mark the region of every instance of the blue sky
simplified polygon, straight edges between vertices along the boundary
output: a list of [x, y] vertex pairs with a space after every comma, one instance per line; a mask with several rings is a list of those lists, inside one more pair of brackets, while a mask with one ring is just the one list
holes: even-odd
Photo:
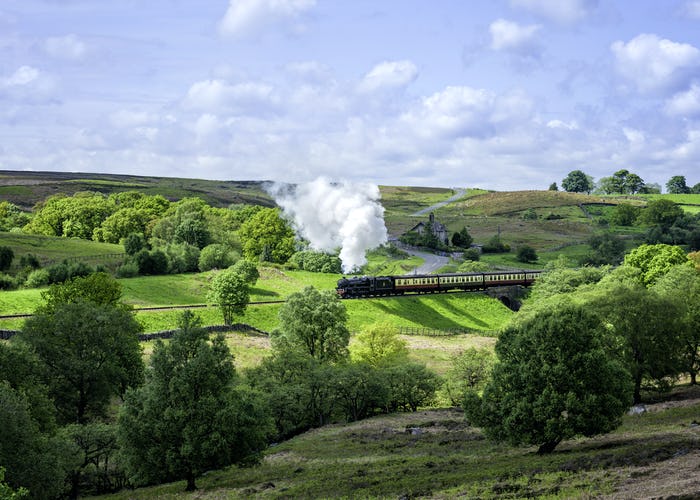
[[97, 172], [233, 180], [309, 181], [318, 177], [392, 185], [461, 186], [501, 190], [544, 189], [577, 168], [598, 179], [624, 168], [663, 186], [672, 175], [684, 175], [689, 185], [700, 182], [700, 0], [441, 0], [435, 1], [281, 0], [1, 0], [0, 5], [0, 169]]

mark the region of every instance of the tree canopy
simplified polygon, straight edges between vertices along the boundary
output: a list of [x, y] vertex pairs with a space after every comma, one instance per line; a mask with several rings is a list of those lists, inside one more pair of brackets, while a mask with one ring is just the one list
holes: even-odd
[[573, 170], [562, 181], [562, 188], [568, 192], [582, 192], [589, 193], [593, 188], [592, 182], [586, 174], [580, 170]]
[[212, 280], [208, 297], [212, 301], [216, 303], [223, 314], [224, 324], [229, 325], [233, 324], [234, 315], [242, 315], [245, 311], [249, 302], [249, 285], [244, 276], [232, 266], [216, 274]]
[[258, 211], [242, 224], [239, 231], [243, 247], [244, 258], [255, 261], [261, 260], [276, 263], [285, 263], [294, 252], [294, 245], [295, 237], [293, 231], [287, 222], [281, 216], [279, 209], [262, 209]]
[[619, 425], [631, 398], [631, 389], [627, 372], [620, 361], [606, 352], [604, 328], [599, 318], [584, 307], [568, 304], [542, 312], [519, 325], [510, 327], [503, 332], [496, 345], [497, 363], [481, 399], [472, 393], [465, 408], [468, 418], [483, 427], [488, 436], [515, 444], [539, 445], [538, 453], [550, 453], [563, 440], [579, 435], [590, 436], [610, 431]]

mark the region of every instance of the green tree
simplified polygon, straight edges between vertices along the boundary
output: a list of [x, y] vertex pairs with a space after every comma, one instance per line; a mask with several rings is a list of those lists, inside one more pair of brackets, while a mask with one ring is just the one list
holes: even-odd
[[62, 302], [38, 309], [34, 316], [26, 320], [19, 339], [32, 347], [46, 368], [45, 382], [55, 402], [61, 422], [68, 423], [73, 422], [84, 423], [94, 416], [104, 416], [113, 395], [123, 395], [127, 388], [141, 383], [143, 378], [143, 363], [137, 334], [141, 331], [141, 327], [132, 314], [124, 308], [82, 299], [77, 299], [70, 302]]
[[566, 192], [581, 192], [590, 193], [593, 187], [593, 185], [589, 177], [585, 173], [580, 170], [573, 170], [562, 180], [562, 186]]
[[360, 333], [355, 336], [354, 341], [350, 349], [353, 361], [366, 364], [374, 368], [377, 368], [384, 365], [406, 361], [408, 357], [408, 349], [407, 342], [399, 337], [398, 333], [395, 327], [387, 322], [378, 322], [363, 327]]
[[667, 191], [671, 194], [685, 194], [690, 193], [690, 188], [687, 186], [685, 176], [675, 175], [677, 176], [672, 176], [666, 184]]
[[0, 271], [7, 271], [10, 267], [14, 259], [14, 252], [10, 247], [6, 246], [0, 246]]
[[16, 205], [6, 201], [0, 201], [0, 231], [9, 231], [15, 228], [21, 228], [27, 224], [31, 219], [30, 215], [24, 212]]
[[242, 315], [245, 311], [249, 302], [249, 286], [244, 277], [236, 271], [233, 267], [232, 267], [217, 273], [212, 280], [208, 296], [209, 300], [217, 304], [222, 313], [225, 325], [231, 325], [235, 315]]
[[213, 243], [203, 248], [200, 253], [198, 263], [199, 270], [203, 272], [214, 269], [223, 269], [232, 265], [235, 261], [235, 257], [231, 249], [224, 245], [217, 243]]
[[415, 362], [405, 362], [407, 363], [394, 364], [384, 367], [382, 371], [389, 391], [388, 411], [417, 411], [419, 407], [426, 405], [432, 401], [439, 382], [438, 377], [423, 364]]
[[694, 194], [700, 194], [700, 183], [697, 183], [691, 188], [690, 192]]
[[625, 245], [623, 240], [611, 233], [607, 232], [594, 235], [589, 238], [588, 243], [592, 250], [582, 259], [582, 263], [585, 264], [598, 266], [603, 265], [617, 265], [622, 261], [625, 250]]
[[463, 405], [468, 393], [479, 393], [483, 389], [490, 378], [493, 367], [495, 363], [495, 354], [489, 349], [481, 349], [470, 347], [452, 358], [451, 366], [446, 375], [443, 387], [446, 394], [452, 405]]
[[528, 245], [523, 245], [518, 248], [516, 255], [516, 259], [520, 262], [527, 263], [532, 263], [537, 261], [538, 257], [536, 252], [534, 248], [533, 248]]
[[280, 323], [280, 330], [274, 333], [273, 344], [278, 348], [295, 350], [321, 362], [332, 362], [347, 358], [350, 334], [346, 326], [347, 318], [347, 313], [344, 305], [332, 290], [319, 291], [311, 286], [306, 286], [303, 291], [292, 294], [281, 308], [279, 313]]
[[288, 223], [281, 216], [279, 209], [261, 209], [241, 225], [239, 232], [242, 243], [244, 257], [252, 261], [265, 260], [275, 263], [285, 263], [294, 252], [294, 244], [295, 238], [294, 233]]
[[386, 406], [389, 396], [389, 390], [380, 370], [364, 363], [349, 363], [339, 367], [335, 376], [335, 398], [345, 415], [347, 421], [356, 421], [368, 417], [377, 409], [382, 409]]
[[629, 376], [620, 361], [606, 353], [604, 328], [599, 318], [582, 306], [562, 305], [557, 308], [542, 312], [519, 325], [507, 328], [501, 335], [496, 345], [498, 361], [493, 370], [492, 380], [487, 384], [481, 399], [472, 393], [465, 408], [467, 419], [483, 427], [488, 437], [513, 444], [539, 445], [538, 453], [551, 453], [561, 441], [578, 435], [591, 436], [611, 431], [619, 425], [630, 401], [631, 391]]
[[469, 233], [466, 227], [464, 227], [459, 231], [454, 233], [451, 240], [453, 245], [460, 248], [469, 248], [473, 241], [472, 237]]
[[648, 202], [646, 208], [641, 211], [640, 220], [645, 223], [659, 225], [663, 227], [670, 227], [677, 219], [683, 215], [683, 209], [675, 203], [670, 200], [664, 198]]
[[241, 387], [237, 382], [232, 356], [222, 334], [210, 340], [198, 317], [186, 310], [179, 319], [179, 330], [168, 345], [158, 341], [152, 354], [146, 384], [129, 392], [119, 415], [118, 436], [125, 464], [132, 480], [137, 484], [143, 484], [185, 479], [187, 492], [196, 489], [196, 479], [207, 470], [223, 467], [240, 461], [260, 451], [265, 445], [271, 429], [269, 418], [257, 395]]
[[635, 404], [641, 402], [641, 390], [645, 381], [649, 381], [657, 387], [663, 389], [667, 383], [667, 377], [673, 377], [681, 371], [681, 358], [683, 346], [682, 328], [680, 322], [681, 311], [677, 303], [639, 284], [631, 283], [616, 283], [613, 281], [604, 283], [602, 288], [593, 293], [598, 295], [589, 302], [589, 306], [602, 317], [615, 341], [611, 344], [618, 347], [618, 356], [623, 359], [633, 382], [633, 400]]
[[627, 203], [621, 203], [615, 206], [610, 217], [610, 222], [615, 225], [624, 226], [632, 226], [640, 215], [641, 209]]
[[34, 207], [34, 215], [31, 221], [26, 227], [27, 232], [55, 236], [76, 237], [86, 239], [91, 239], [94, 231], [115, 209], [114, 205], [101, 193], [79, 192], [70, 197], [59, 195], [52, 196]]
[[245, 260], [240, 260], [232, 266], [233, 272], [238, 273], [248, 285], [252, 286], [256, 283], [260, 276], [257, 266], [252, 262]]
[[107, 273], [93, 273], [84, 277], [77, 277], [60, 284], [53, 285], [40, 294], [45, 303], [39, 307], [39, 312], [49, 314], [62, 304], [78, 302], [84, 300], [100, 305], [105, 305], [126, 308], [120, 301], [122, 292], [121, 284]]
[[548, 189], [550, 191], [558, 191], [558, 187], [556, 182], [552, 182], [554, 183], [551, 183]]
[[643, 283], [648, 286], [652, 285], [662, 276], [675, 266], [680, 264], [690, 266], [692, 266], [686, 254], [680, 247], [663, 244], [658, 244], [654, 245], [642, 245], [633, 250], [624, 257], [624, 264], [630, 266], [635, 267], [641, 270]]
[[[0, 434], [0, 463], [5, 470], [5, 479], [10, 487], [17, 489], [26, 488], [33, 498], [50, 499], [59, 497], [64, 491], [64, 481], [72, 464], [72, 454], [66, 442], [41, 431], [36, 422], [32, 417], [29, 405], [21, 392], [11, 388], [8, 382], [0, 380], [0, 420], [2, 427]], [[0, 493], [4, 489], [0, 484]]]
[[626, 177], [624, 184], [624, 192], [626, 193], [635, 194], [641, 192], [645, 185], [643, 179], [638, 175], [634, 173], [629, 173]]
[[700, 371], [700, 272], [691, 266], [681, 265], [674, 267], [656, 282], [654, 290], [658, 291], [661, 295], [677, 302], [681, 311], [680, 320], [684, 345], [681, 356], [682, 369], [689, 374], [691, 386], [697, 384], [697, 375]]

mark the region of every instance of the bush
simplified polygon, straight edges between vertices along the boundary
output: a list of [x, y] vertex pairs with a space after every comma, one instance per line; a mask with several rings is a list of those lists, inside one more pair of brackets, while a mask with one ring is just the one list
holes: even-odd
[[49, 271], [45, 269], [36, 269], [29, 274], [25, 282], [25, 286], [29, 288], [36, 288], [48, 285], [50, 280]]
[[299, 269], [311, 272], [333, 273], [340, 274], [342, 271], [342, 264], [340, 260], [337, 256], [321, 252], [307, 250], [298, 252], [292, 255], [289, 262], [291, 265]]
[[37, 269], [41, 267], [39, 260], [34, 254], [28, 253], [30, 254], [25, 254], [20, 257], [20, 266], [23, 268], [28, 268]]
[[124, 263], [117, 269], [116, 274], [117, 278], [125, 278], [134, 277], [139, 274], [139, 267], [137, 262], [133, 261], [128, 261]]
[[53, 284], [56, 283], [61, 283], [65, 281], [70, 277], [68, 265], [64, 261], [63, 263], [55, 264], [49, 267], [48, 266], [49, 278], [49, 283]]
[[502, 242], [499, 236], [495, 235], [485, 244], [482, 248], [483, 253], [506, 253], [510, 252], [510, 246]]
[[486, 272], [490, 270], [491, 266], [487, 263], [475, 261], [466, 261], [459, 266], [458, 271], [463, 273], [478, 272]]
[[147, 249], [148, 247], [147, 243], [142, 233], [131, 233], [123, 240], [123, 244], [125, 251], [126, 255], [134, 255], [143, 249]]
[[11, 265], [14, 258], [14, 252], [10, 247], [6, 246], [0, 246], [0, 271], [5, 271], [9, 269]]
[[478, 248], [468, 248], [463, 252], [463, 256], [464, 260], [469, 261], [478, 261], [480, 260], [481, 252]]
[[17, 288], [17, 284], [15, 279], [11, 276], [0, 272], [0, 290], [11, 290]]
[[179, 244], [169, 244], [164, 248], [168, 261], [168, 272], [172, 274], [178, 273], [195, 272], [198, 270], [198, 263], [200, 255], [200, 250], [195, 246], [184, 243]]
[[149, 251], [144, 249], [135, 254], [135, 260], [138, 265], [139, 273], [145, 275], [159, 275], [166, 274], [168, 269], [168, 262], [166, 254], [160, 250]]
[[522, 245], [518, 250], [516, 255], [516, 259], [520, 262], [527, 263], [531, 263], [537, 261], [538, 259], [535, 249], [527, 245]]
[[237, 259], [238, 261], [236, 254], [227, 247], [221, 244], [212, 244], [203, 248], [200, 253], [198, 263], [199, 270], [203, 272], [214, 269], [224, 269], [230, 267]]

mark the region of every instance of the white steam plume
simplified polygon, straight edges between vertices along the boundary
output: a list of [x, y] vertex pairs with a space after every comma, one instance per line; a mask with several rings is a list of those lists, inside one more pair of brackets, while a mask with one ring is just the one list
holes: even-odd
[[352, 272], [366, 263], [365, 252], [387, 242], [387, 232], [383, 218], [384, 208], [379, 204], [380, 193], [377, 185], [345, 182], [333, 183], [322, 177], [311, 182], [294, 186], [276, 184], [268, 190], [292, 221], [298, 233], [309, 241], [313, 250], [330, 251], [340, 248], [340, 257], [344, 272]]

